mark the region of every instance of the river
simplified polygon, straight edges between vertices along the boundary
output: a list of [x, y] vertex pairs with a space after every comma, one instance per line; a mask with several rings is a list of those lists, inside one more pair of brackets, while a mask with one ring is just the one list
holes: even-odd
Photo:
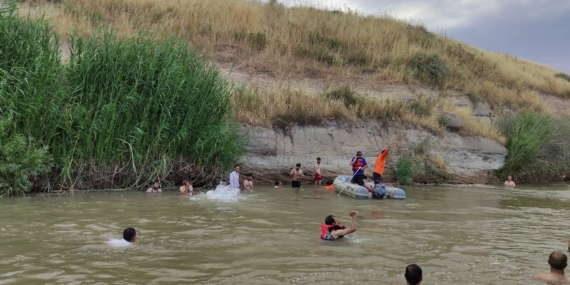
[[[129, 192], [93, 192], [58, 195], [44, 195], [0, 199], [0, 284], [405, 284], [403, 273], [407, 264], [416, 263], [423, 268], [425, 284], [546, 284], [531, 278], [536, 272], [548, 272], [547, 256], [554, 250], [566, 251], [570, 232], [567, 226], [570, 222], [570, 187], [566, 184], [554, 184], [546, 186], [520, 186], [514, 189], [497, 187], [455, 186], [436, 187], [432, 186], [404, 188], [408, 197], [405, 201], [385, 200], [355, 200], [324, 189], [306, 186], [302, 189], [257, 187], [253, 193], [242, 193], [237, 201], [217, 201], [198, 196], [190, 198], [171, 192], [152, 194]], [[318, 228], [328, 214], [335, 214], [343, 224], [348, 225], [350, 209], [358, 210], [359, 229], [354, 236], [333, 242], [320, 241]], [[135, 246], [119, 249], [106, 244], [110, 239], [121, 238], [122, 230], [129, 226], [136, 227], [138, 240]]]

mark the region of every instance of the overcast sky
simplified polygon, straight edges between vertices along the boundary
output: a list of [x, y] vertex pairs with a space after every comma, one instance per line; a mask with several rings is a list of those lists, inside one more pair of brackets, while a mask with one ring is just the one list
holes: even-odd
[[455, 39], [478, 47], [487, 50], [506, 53], [550, 66], [570, 74], [570, 0], [414, 0], [277, 0], [287, 5], [308, 5], [326, 8], [337, 8], [349, 7], [365, 14], [381, 14], [388, 13], [398, 18], [422, 23], [430, 30], [436, 32], [445, 32], [449, 36]]

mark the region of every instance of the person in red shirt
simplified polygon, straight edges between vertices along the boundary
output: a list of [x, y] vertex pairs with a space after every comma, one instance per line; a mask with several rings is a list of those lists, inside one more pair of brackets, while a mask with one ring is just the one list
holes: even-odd
[[380, 184], [382, 181], [382, 176], [384, 171], [385, 165], [385, 160], [387, 155], [388, 155], [390, 149], [389, 145], [387, 148], [383, 150], [379, 156], [377, 157], [374, 169], [373, 174], [374, 185]]

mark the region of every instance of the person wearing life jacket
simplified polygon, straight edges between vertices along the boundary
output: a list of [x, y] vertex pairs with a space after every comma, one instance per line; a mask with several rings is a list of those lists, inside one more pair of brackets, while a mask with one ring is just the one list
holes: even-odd
[[358, 151], [355, 158], [354, 156], [349, 164], [352, 168], [353, 174], [352, 183], [355, 183], [361, 186], [364, 186], [364, 171], [368, 166], [366, 161], [362, 156], [362, 152]]
[[347, 228], [341, 225], [336, 217], [332, 215], [327, 216], [325, 219], [325, 224], [321, 224], [321, 239], [326, 240], [332, 241], [343, 237], [356, 231], [356, 213], [358, 213], [354, 210], [350, 212], [351, 220], [351, 227]]

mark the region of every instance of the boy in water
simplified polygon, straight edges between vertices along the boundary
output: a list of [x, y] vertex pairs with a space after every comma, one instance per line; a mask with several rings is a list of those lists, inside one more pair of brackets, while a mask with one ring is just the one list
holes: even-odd
[[154, 182], [152, 187], [147, 189], [146, 193], [160, 193], [163, 191], [160, 188], [159, 182]]
[[131, 228], [126, 228], [123, 232], [123, 239], [121, 240], [112, 240], [109, 242], [112, 246], [119, 247], [129, 246], [136, 242], [137, 238], [136, 231], [135, 229], [130, 227]]
[[274, 182], [275, 187], [273, 188], [277, 188], [275, 189], [280, 188], [281, 188], [282, 184], [283, 183], [279, 180], [278, 180]]
[[183, 182], [183, 184], [179, 189], [181, 193], [181, 194], [186, 195], [192, 196], [193, 192], [193, 186], [190, 184], [188, 179], [184, 179]]
[[321, 163], [321, 158], [319, 157], [317, 157], [317, 162], [314, 166], [314, 186], [321, 186], [323, 178], [323, 175]]
[[252, 174], [248, 174], [246, 177], [246, 179], [244, 181], [244, 190], [253, 190], [253, 187]]
[[304, 176], [303, 171], [300, 167], [301, 167], [301, 163], [297, 163], [295, 169], [294, 167], [290, 173], [290, 174], [292, 178], [292, 187], [295, 188], [299, 188], [301, 185], [300, 179]]

